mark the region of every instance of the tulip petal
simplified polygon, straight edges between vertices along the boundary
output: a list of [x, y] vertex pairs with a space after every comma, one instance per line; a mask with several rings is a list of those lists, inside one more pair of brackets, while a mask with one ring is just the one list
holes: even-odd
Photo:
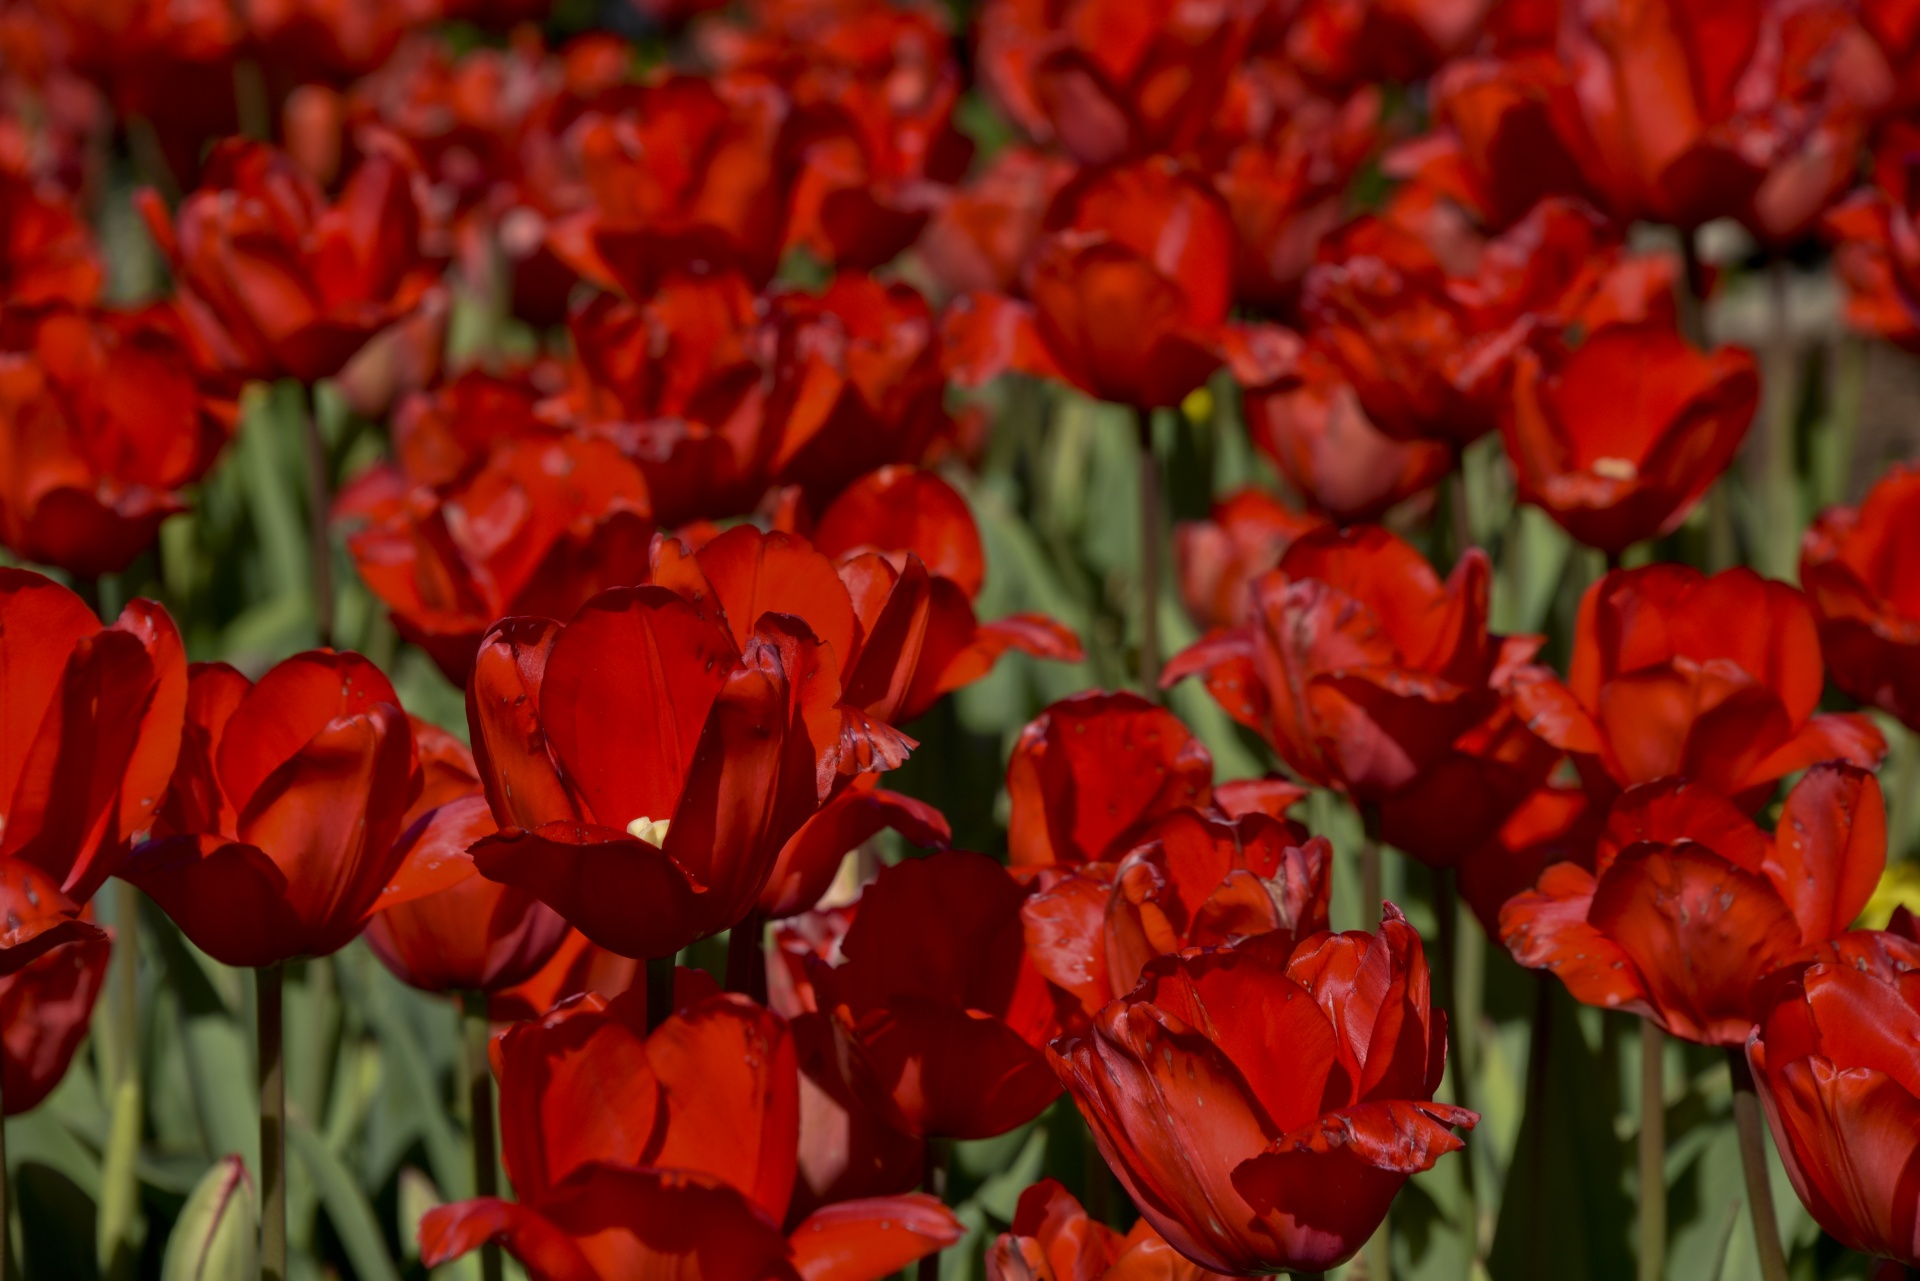
[[485, 636], [475, 656], [465, 695], [476, 767], [496, 819], [503, 825], [528, 829], [579, 817], [550, 752], [539, 709], [545, 671], [561, 626], [546, 619], [521, 618], [500, 620]]
[[120, 875], [150, 896], [196, 946], [220, 962], [237, 967], [263, 967], [301, 954], [308, 948], [308, 929], [288, 901], [287, 877], [271, 858], [256, 847], [211, 835], [167, 837], [142, 847], [123, 867]]
[[1920, 1101], [1893, 1079], [1871, 1068], [1843, 1066], [1823, 1056], [1789, 1062], [1766, 1072], [1772, 1088], [1765, 1091], [1784, 1162], [1797, 1190], [1816, 1220], [1844, 1243], [1867, 1252], [1907, 1260], [1920, 1258], [1920, 1228], [1915, 1208], [1920, 1202]]
[[616, 954], [638, 959], [670, 955], [702, 935], [708, 914], [703, 900], [708, 891], [660, 849], [623, 831], [582, 823], [556, 821], [532, 831], [505, 830], [478, 843], [471, 851], [482, 876], [520, 888], [545, 903], [598, 946]]
[[855, 659], [855, 624], [852, 603], [831, 562], [804, 540], [781, 532], [763, 533], [751, 526], [737, 526], [712, 539], [695, 554], [695, 560], [713, 590], [738, 648], [745, 649], [764, 613], [783, 613], [803, 619], [820, 642], [831, 648], [837, 664], [845, 670]]
[[1587, 921], [1597, 885], [1593, 874], [1576, 863], [1551, 863], [1540, 876], [1537, 887], [1511, 897], [1500, 913], [1501, 939], [1522, 966], [1551, 969], [1576, 999], [1588, 1005], [1648, 1012], [1648, 989], [1637, 967], [1626, 951]]
[[1789, 791], [1775, 836], [1779, 875], [1776, 883], [1786, 901], [1791, 905], [1803, 939], [1813, 943], [1845, 932], [1867, 903], [1884, 869], [1887, 845], [1886, 810], [1877, 778], [1857, 765], [1824, 764], [1814, 767]]
[[922, 1192], [903, 1195], [842, 1202], [820, 1209], [801, 1222], [789, 1237], [795, 1267], [804, 1281], [878, 1281], [911, 1263], [957, 1243], [965, 1231], [952, 1212], [935, 1198]]
[[528, 1205], [487, 1197], [435, 1207], [424, 1216], [420, 1225], [420, 1252], [423, 1265], [434, 1268], [490, 1243], [498, 1244], [527, 1269], [530, 1281], [607, 1281], [588, 1260], [572, 1237]]
[[59, 690], [61, 673], [76, 642], [100, 630], [99, 621], [75, 593], [27, 569], [0, 568], [0, 794], [9, 815], [19, 777], [43, 719]]
[[238, 809], [245, 809], [261, 784], [335, 720], [360, 715], [384, 703], [395, 709], [401, 704], [388, 679], [373, 663], [356, 654], [317, 650], [299, 654], [273, 667], [243, 698], [226, 723], [217, 750], [217, 768], [226, 795]]

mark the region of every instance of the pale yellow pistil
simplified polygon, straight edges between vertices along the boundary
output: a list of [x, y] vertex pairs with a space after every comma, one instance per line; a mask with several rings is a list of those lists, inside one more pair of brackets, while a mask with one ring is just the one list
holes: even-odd
[[1591, 465], [1591, 470], [1599, 476], [1620, 481], [1631, 481], [1638, 478], [1638, 465], [1630, 459], [1614, 457], [1603, 457], [1595, 460]]
[[626, 830], [629, 834], [642, 841], [656, 847], [663, 847], [670, 824], [669, 819], [653, 819], [643, 816], [629, 823]]

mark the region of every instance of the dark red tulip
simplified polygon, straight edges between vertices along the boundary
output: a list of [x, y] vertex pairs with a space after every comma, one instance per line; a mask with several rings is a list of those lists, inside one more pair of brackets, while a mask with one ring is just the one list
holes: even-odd
[[999, 1235], [986, 1251], [987, 1281], [1206, 1281], [1214, 1276], [1177, 1254], [1144, 1217], [1124, 1234], [1089, 1216], [1072, 1194], [1055, 1180], [1047, 1179], [1028, 1187], [1020, 1196], [1010, 1231]]
[[141, 211], [175, 278], [182, 312], [222, 367], [253, 378], [291, 377], [308, 382], [335, 374], [377, 333], [409, 313], [419, 302], [437, 275], [422, 253], [423, 214], [415, 188], [416, 169], [392, 147], [371, 153], [353, 172], [336, 202], [329, 204], [317, 185], [285, 155], [261, 143], [232, 139], [215, 147], [207, 162], [201, 186], [170, 216], [152, 191], [141, 193]]
[[166, 307], [134, 312], [87, 311], [58, 306], [0, 318], [0, 541], [27, 559], [89, 577], [118, 572], [155, 541], [160, 523], [188, 506], [182, 490], [207, 472], [231, 433], [238, 413], [232, 388], [216, 377], [203, 380], [176, 316]]
[[1056, 194], [1076, 173], [1072, 162], [1051, 153], [1016, 144], [998, 150], [969, 182], [957, 190], [934, 216], [917, 245], [917, 253], [949, 294], [1016, 292], [1021, 286], [1021, 272], [1042, 232], [1043, 219]]
[[440, 0], [400, 0], [399, 4], [378, 0], [242, 0], [237, 7], [264, 59], [280, 73], [298, 82], [320, 80], [347, 81], [373, 71], [387, 61], [407, 31], [438, 21], [448, 6]]
[[1574, 862], [1591, 869], [1601, 826], [1606, 816], [1582, 787], [1549, 782], [1515, 806], [1490, 840], [1461, 859], [1456, 868], [1458, 890], [1490, 937], [1499, 938], [1501, 911], [1514, 896], [1532, 891], [1544, 870], [1555, 863]]
[[631, 957], [663, 956], [739, 922], [756, 905], [787, 841], [860, 774], [891, 769], [903, 761], [913, 741], [845, 703], [835, 645], [792, 615], [745, 613], [729, 621], [711, 602], [697, 605], [660, 586], [602, 592], [565, 625], [543, 619], [504, 619], [484, 638], [466, 696], [475, 754], [500, 833], [473, 850], [482, 875], [531, 892], [601, 946]]
[[1071, 0], [1057, 5], [1040, 0], [996, 0], [983, 9], [978, 20], [978, 62], [985, 85], [1015, 122], [1038, 140], [1055, 142], [1083, 165], [1104, 165], [1157, 153], [1186, 154], [1203, 136], [1253, 38], [1261, 7], [1245, 0], [1191, 7], [1165, 0], [1134, 4], [1126, 0]]
[[1920, 1141], [1920, 1072], [1916, 1071], [1913, 1047], [1920, 1035], [1920, 946], [1900, 934], [1860, 931], [1841, 936], [1815, 963], [1786, 983], [1761, 1013], [1745, 1048], [1781, 1159], [1803, 1205], [1823, 1229], [1846, 1247], [1911, 1266], [1920, 1265], [1920, 1225], [1916, 1225], [1910, 1179]]
[[1253, 582], [1254, 608], [1249, 622], [1207, 637], [1168, 663], [1163, 685], [1197, 674], [1229, 715], [1263, 735], [1296, 774], [1313, 784], [1338, 788], [1359, 803], [1379, 803], [1408, 787], [1445, 756], [1459, 737], [1487, 717], [1498, 700], [1491, 685], [1501, 645], [1486, 629], [1491, 568], [1483, 552], [1471, 548], [1444, 584], [1414, 548], [1377, 526], [1312, 532], [1293, 542], [1276, 569]]
[[1521, 964], [1553, 970], [1577, 999], [1589, 1004], [1641, 1013], [1674, 1035], [1705, 1044], [1742, 1045], [1762, 1012], [1757, 1003], [1763, 978], [1845, 931], [1869, 899], [1886, 861], [1885, 811], [1876, 779], [1855, 765], [1816, 765], [1788, 795], [1777, 832], [1770, 838], [1728, 800], [1698, 783], [1669, 781], [1632, 787], [1616, 802], [1601, 835], [1593, 869], [1569, 861], [1547, 867], [1534, 890], [1510, 899], [1501, 915], [1502, 938]]
[[1872, 185], [1852, 195], [1829, 214], [1824, 228], [1834, 244], [1834, 267], [1846, 291], [1845, 315], [1849, 324], [1857, 330], [1895, 342], [1910, 350], [1920, 350], [1920, 124], [1899, 120], [1888, 126], [1876, 150]]
[[106, 976], [111, 947], [106, 935], [96, 932], [90, 937], [78, 938], [48, 950], [26, 966], [0, 977], [0, 1089], [4, 1089], [4, 1109], [9, 1117], [35, 1108], [59, 1084], [89, 1029], [92, 1012]]
[[1843, 759], [1872, 768], [1886, 750], [1883, 738], [1864, 715], [1815, 714], [1824, 682], [1815, 616], [1802, 593], [1740, 567], [1709, 577], [1679, 564], [1611, 572], [1586, 590], [1577, 618], [1568, 681], [1528, 680], [1515, 687], [1517, 703], [1535, 734], [1591, 763], [1587, 782], [1601, 790], [1675, 776], [1758, 808], [1779, 778], [1824, 760]]
[[1357, 220], [1322, 248], [1323, 261], [1307, 274], [1302, 307], [1313, 323], [1313, 339], [1352, 383], [1372, 423], [1397, 440], [1432, 439], [1461, 447], [1496, 427], [1507, 399], [1515, 352], [1535, 328], [1593, 330], [1619, 321], [1667, 320], [1673, 315], [1671, 265], [1666, 259], [1627, 257], [1613, 233], [1585, 206], [1552, 200], [1476, 252], [1469, 271], [1450, 266], [1428, 228], [1407, 225], [1413, 213]]
[[1250, 606], [1248, 587], [1252, 580], [1276, 566], [1282, 554], [1295, 539], [1325, 523], [1321, 517], [1293, 510], [1264, 490], [1250, 486], [1215, 501], [1208, 521], [1182, 521], [1175, 527], [1175, 551], [1181, 595], [1190, 615], [1202, 628], [1227, 627], [1244, 621]]
[[492, 994], [488, 1006], [490, 1019], [495, 1023], [518, 1022], [541, 1017], [567, 999], [591, 993], [608, 1000], [632, 989], [644, 993], [644, 967], [639, 961], [598, 948], [577, 931], [569, 928], [549, 961], [539, 971], [521, 983]]
[[495, 1240], [525, 1265], [534, 1281], [604, 1281], [650, 1275], [874, 1281], [958, 1240], [963, 1230], [950, 1211], [924, 1193], [824, 1206], [796, 1223], [790, 1211], [800, 1110], [793, 1041], [782, 1019], [736, 996], [714, 995], [682, 1007], [648, 1035], [639, 1000], [584, 997], [504, 1034], [497, 1042], [504, 1161], [518, 1200], [483, 1198], [436, 1208], [421, 1223], [421, 1258], [431, 1267]]
[[[32, 572], [0, 568], [0, 806], [0, 866], [32, 873], [35, 883], [82, 904], [117, 870], [132, 844], [153, 828], [180, 750], [188, 697], [187, 665], [180, 636], [166, 610], [147, 600], [131, 601], [115, 623], [105, 627], [76, 594]], [[29, 922], [39, 914], [14, 909]]]
[[[1429, 1009], [1429, 974], [1419, 938], [1390, 904], [1378, 933], [1317, 934], [1301, 942], [1290, 956], [1257, 940], [1234, 949], [1197, 951], [1152, 962], [1138, 988], [1097, 1015], [1089, 1032], [1054, 1042], [1054, 1062], [1108, 1163], [1147, 1219], [1180, 1254], [1209, 1270], [1236, 1275], [1325, 1270], [1352, 1257], [1375, 1231], [1405, 1180], [1463, 1144], [1451, 1127], [1473, 1127], [1476, 1113], [1431, 1101], [1445, 1063], [1445, 1017]], [[1262, 1019], [1239, 1017], [1250, 1008], [1265, 1011]]]
[[1310, 507], [1341, 523], [1378, 520], [1392, 508], [1432, 489], [1453, 467], [1453, 448], [1439, 440], [1398, 440], [1379, 430], [1367, 415], [1353, 387], [1322, 352], [1310, 347], [1301, 356], [1298, 380], [1246, 391], [1243, 401], [1250, 439]]
[[1834, 507], [1819, 514], [1802, 542], [1800, 580], [1816, 615], [1825, 663], [1835, 684], [1859, 700], [1879, 707], [1912, 728], [1920, 728], [1920, 563], [1914, 559], [1920, 544], [1920, 468], [1901, 464], [1889, 470], [1858, 507]]
[[1305, 0], [1288, 20], [1284, 48], [1289, 58], [1305, 75], [1322, 84], [1345, 86], [1385, 80], [1409, 83], [1425, 79], [1446, 60], [1466, 50], [1489, 15], [1499, 7], [1493, 0]]
[[1133, 693], [1088, 691], [1052, 704], [1025, 727], [1015, 745], [1006, 774], [1011, 808], [1007, 836], [1012, 865], [1022, 871], [1114, 861], [1126, 853], [1153, 822], [1177, 810], [1192, 809], [1228, 816], [1260, 810], [1277, 816], [1305, 793], [1280, 778], [1213, 785], [1213, 761], [1205, 746], [1174, 714]]
[[1198, 947], [1224, 947], [1258, 936], [1283, 933], [1289, 941], [1270, 940], [1264, 945], [1290, 952], [1292, 943], [1327, 929], [1332, 851], [1325, 838], [1308, 838], [1299, 825], [1254, 812], [1230, 820], [1184, 808], [1157, 820], [1119, 862], [1088, 864], [1059, 876], [1045, 876], [1022, 910], [1027, 946], [1033, 963], [1051, 983], [1077, 997], [1090, 1016], [1133, 990], [1151, 961]]
[[414, 724], [414, 734], [426, 781], [399, 841], [405, 852], [397, 877], [420, 891], [420, 897], [378, 912], [368, 923], [366, 938], [373, 951], [395, 975], [416, 988], [434, 992], [498, 992], [532, 979], [554, 956], [569, 930], [564, 920], [522, 891], [480, 877], [469, 848], [498, 831], [480, 786], [470, 751], [442, 729]]
[[227, 965], [261, 967], [304, 955], [327, 955], [354, 939], [374, 912], [423, 891], [416, 879], [397, 877], [405, 851], [395, 841], [419, 785], [411, 728], [385, 675], [359, 655], [321, 650], [300, 654], [273, 667], [256, 685], [224, 663], [192, 667], [179, 763], [152, 839], [129, 857], [120, 874], [150, 895], [196, 946]]
[[982, 1138], [1002, 1133], [1036, 1116], [1060, 1091], [1039, 1047], [1056, 1031], [1053, 1005], [1044, 980], [1026, 957], [1020, 913], [1026, 892], [1000, 865], [980, 854], [950, 850], [885, 868], [863, 893], [857, 915], [841, 946], [843, 963], [811, 967], [818, 1008], [836, 1018], [858, 1044], [902, 1128], [925, 1137]]
[[92, 237], [71, 201], [54, 191], [40, 189], [26, 177], [0, 169], [0, 294], [10, 306], [28, 306], [60, 301], [82, 307], [94, 302], [105, 276]]
[[1226, 362], [1247, 385], [1269, 384], [1291, 371], [1298, 340], [1280, 329], [1246, 330], [1227, 323], [1233, 283], [1232, 226], [1225, 205], [1200, 176], [1162, 158], [1082, 175], [1056, 196], [1024, 284], [1031, 302], [980, 293], [956, 300], [947, 316], [950, 367], [968, 384], [1011, 370], [1064, 381], [1097, 398], [1144, 409], [1177, 404]]

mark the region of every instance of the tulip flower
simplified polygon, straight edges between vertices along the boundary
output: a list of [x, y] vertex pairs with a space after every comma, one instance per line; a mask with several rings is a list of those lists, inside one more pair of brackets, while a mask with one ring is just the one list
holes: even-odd
[[1423, 79], [1470, 44], [1491, 12], [1498, 7], [1492, 0], [1468, 0], [1465, 4], [1440, 0], [1307, 0], [1289, 22], [1284, 46], [1288, 57], [1310, 79], [1337, 86], [1373, 81], [1415, 82]]
[[1861, 931], [1840, 936], [1817, 960], [1786, 983], [1761, 1013], [1744, 1046], [1781, 1159], [1803, 1205], [1823, 1229], [1848, 1248], [1920, 1267], [1920, 1231], [1916, 1231], [1909, 1175], [1920, 1142], [1920, 1077], [1914, 1070], [1912, 1047], [1920, 1031], [1920, 944], [1898, 934]]
[[1196, 951], [1151, 962], [1136, 990], [1102, 1010], [1085, 1035], [1061, 1037], [1052, 1047], [1053, 1061], [1110, 1167], [1154, 1228], [1184, 1257], [1211, 1271], [1234, 1275], [1326, 1270], [1352, 1257], [1375, 1231], [1405, 1180], [1463, 1145], [1451, 1129], [1476, 1125], [1476, 1113], [1431, 1101], [1445, 1067], [1445, 1019], [1429, 1009], [1429, 974], [1419, 938], [1390, 904], [1378, 933], [1316, 934], [1290, 952], [1254, 941], [1233, 949]]
[[1227, 815], [1261, 810], [1277, 816], [1305, 793], [1279, 778], [1214, 785], [1212, 755], [1175, 715], [1134, 694], [1090, 691], [1053, 703], [1023, 729], [1008, 764], [1007, 785], [1011, 808], [1007, 835], [1012, 864], [1019, 872], [1117, 860], [1155, 820], [1181, 809], [1211, 810]]
[[405, 0], [395, 5], [376, 0], [243, 0], [240, 6], [251, 38], [260, 45], [266, 58], [301, 82], [352, 80], [385, 64], [407, 31], [440, 19], [446, 6], [442, 0]]
[[497, 992], [531, 979], [553, 957], [568, 932], [567, 923], [523, 891], [481, 878], [468, 849], [497, 831], [469, 751], [444, 730], [415, 723], [414, 734], [427, 784], [406, 817], [408, 826], [399, 839], [404, 852], [398, 877], [425, 891], [417, 898], [381, 911], [369, 921], [366, 936], [371, 949], [395, 975], [416, 988], [433, 992]]
[[1517, 704], [1534, 732], [1587, 764], [1582, 773], [1604, 801], [1609, 789], [1676, 776], [1757, 809], [1779, 778], [1824, 760], [1843, 759], [1871, 768], [1886, 750], [1883, 738], [1864, 715], [1815, 714], [1824, 681], [1814, 613], [1802, 593], [1739, 568], [1708, 577], [1685, 565], [1660, 564], [1610, 573], [1587, 589], [1577, 615], [1568, 682], [1534, 679], [1515, 686]]
[[959, 1239], [963, 1230], [949, 1210], [924, 1193], [843, 1202], [791, 1221], [799, 1104], [793, 1040], [781, 1019], [738, 996], [715, 995], [683, 1007], [648, 1034], [635, 1000], [584, 997], [507, 1032], [497, 1041], [504, 1161], [519, 1199], [481, 1198], [436, 1208], [421, 1223], [421, 1260], [431, 1268], [494, 1240], [522, 1262], [536, 1281], [608, 1281], [640, 1275], [800, 1276], [828, 1281], [875, 1281]]
[[1522, 965], [1551, 969], [1581, 1002], [1643, 1014], [1669, 1033], [1704, 1044], [1740, 1046], [1762, 1014], [1756, 1004], [1763, 979], [1846, 930], [1872, 893], [1886, 859], [1885, 811], [1877, 780], [1857, 765], [1818, 764], [1789, 792], [1776, 834], [1769, 838], [1731, 802], [1698, 783], [1673, 780], [1634, 787], [1621, 795], [1605, 823], [1592, 870], [1572, 861], [1547, 867], [1534, 890], [1511, 899], [1501, 913], [1502, 938]]
[[14, 1116], [36, 1107], [61, 1081], [89, 1029], [94, 1006], [105, 980], [111, 948], [107, 935], [96, 930], [46, 950], [26, 965], [0, 977], [0, 1092], [6, 1116]]
[[1042, 232], [1045, 213], [1059, 191], [1075, 175], [1075, 165], [1060, 156], [1014, 143], [996, 152], [972, 179], [958, 189], [932, 218], [915, 251], [948, 293], [1010, 293], [1019, 288], [1022, 270]]
[[203, 379], [177, 319], [165, 307], [130, 313], [96, 312], [53, 306], [0, 321], [0, 540], [23, 557], [89, 577], [120, 571], [155, 541], [160, 523], [187, 507], [182, 490], [209, 470], [232, 431], [237, 413], [233, 392], [216, 378]]
[[1817, 618], [1823, 653], [1834, 683], [1854, 697], [1881, 708], [1912, 728], [1920, 728], [1920, 575], [1908, 566], [1909, 551], [1920, 538], [1920, 468], [1902, 464], [1889, 470], [1857, 508], [1834, 507], [1820, 514], [1803, 538], [1800, 578]]
[[901, 1128], [923, 1137], [986, 1138], [1035, 1118], [1060, 1091], [1039, 1048], [1055, 1031], [1054, 1009], [1044, 981], [1026, 957], [1020, 913], [1026, 892], [1002, 867], [979, 853], [948, 851], [884, 868], [861, 896], [859, 911], [841, 946], [843, 963], [810, 967], [817, 1006], [841, 1024], [858, 1045]]
[[1453, 468], [1452, 448], [1438, 440], [1398, 440], [1380, 431], [1368, 417], [1354, 389], [1321, 350], [1310, 347], [1302, 354], [1298, 380], [1247, 391], [1243, 401], [1251, 441], [1311, 508], [1340, 523], [1377, 520], [1399, 504], [1431, 490]]
[[82, 307], [93, 302], [103, 282], [104, 274], [93, 240], [72, 202], [42, 188], [20, 175], [0, 170], [0, 297], [6, 298], [9, 306], [30, 306], [59, 301]]
[[155, 192], [140, 193], [140, 209], [178, 284], [180, 305], [196, 335], [227, 369], [250, 378], [292, 377], [306, 383], [336, 374], [374, 335], [405, 316], [420, 302], [437, 275], [420, 247], [424, 216], [414, 187], [415, 169], [391, 147], [372, 153], [353, 171], [336, 203], [329, 204], [312, 180], [283, 154], [261, 143], [232, 138], [216, 147], [207, 160], [201, 186], [170, 216]]
[[369, 661], [355, 654], [312, 650], [279, 663], [255, 684], [225, 664], [197, 664], [191, 670], [181, 751], [168, 798], [154, 826], [154, 838], [134, 852], [119, 873], [153, 898], [196, 946], [227, 965], [265, 967], [302, 955], [328, 955], [356, 937], [374, 912], [432, 888], [414, 877], [397, 877], [405, 850], [395, 843], [418, 782], [411, 729], [389, 682]]
[[1276, 568], [1253, 583], [1254, 612], [1249, 622], [1202, 640], [1170, 661], [1162, 677], [1163, 686], [1197, 674], [1227, 713], [1263, 736], [1296, 774], [1313, 784], [1338, 788], [1360, 804], [1377, 803], [1408, 787], [1445, 755], [1459, 737], [1490, 714], [1498, 700], [1491, 685], [1501, 647], [1486, 626], [1490, 568], [1483, 552], [1470, 548], [1444, 585], [1419, 552], [1385, 530], [1371, 526], [1309, 533], [1293, 543]]
[[730, 619], [657, 586], [607, 591], [589, 601], [569, 624], [530, 618], [497, 623], [483, 640], [466, 696], [476, 760], [500, 832], [472, 851], [482, 875], [531, 892], [603, 948], [634, 957], [661, 957], [734, 925], [755, 907], [786, 841], [859, 775], [892, 769], [904, 760], [913, 741], [845, 703], [836, 647], [793, 616], [743, 612]]
[[1596, 807], [1582, 787], [1548, 782], [1513, 807], [1500, 827], [1482, 846], [1464, 856], [1456, 866], [1459, 892], [1490, 938], [1499, 938], [1501, 911], [1517, 895], [1531, 891], [1546, 868], [1557, 863], [1576, 862], [1591, 869], [1606, 810]]
[[1321, 517], [1296, 511], [1261, 489], [1249, 486], [1214, 501], [1209, 520], [1180, 522], [1174, 530], [1177, 573], [1182, 598], [1190, 615], [1204, 628], [1231, 626], [1245, 620], [1249, 597], [1247, 588], [1254, 579], [1273, 568], [1292, 541], [1326, 523]]
[[1190, 808], [1168, 813], [1141, 834], [1137, 845], [1115, 864], [1088, 864], [1062, 876], [1045, 877], [1021, 910], [1031, 961], [1051, 983], [1076, 997], [1089, 1016], [1132, 991], [1153, 958], [1181, 954], [1190, 947], [1226, 947], [1249, 938], [1279, 933], [1296, 942], [1327, 929], [1332, 851], [1324, 837], [1308, 838], [1299, 825], [1254, 812], [1228, 821]]
[[1214, 1276], [1177, 1255], [1146, 1218], [1140, 1218], [1125, 1235], [1088, 1215], [1071, 1193], [1051, 1178], [1028, 1187], [1020, 1196], [1010, 1231], [999, 1235], [986, 1250], [987, 1281], [1133, 1281], [1150, 1277], [1176, 1281], [1205, 1281]]
[[1845, 316], [1854, 329], [1892, 341], [1910, 350], [1920, 349], [1920, 237], [1920, 183], [1915, 182], [1916, 166], [1920, 166], [1920, 127], [1906, 120], [1889, 124], [1876, 151], [1872, 185], [1852, 195], [1829, 213], [1824, 229], [1834, 245], [1834, 267], [1846, 291]]

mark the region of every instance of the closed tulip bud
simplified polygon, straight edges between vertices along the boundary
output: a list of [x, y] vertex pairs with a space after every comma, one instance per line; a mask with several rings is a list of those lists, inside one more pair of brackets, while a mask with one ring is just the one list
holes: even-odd
[[251, 1281], [259, 1274], [258, 1237], [252, 1183], [242, 1159], [230, 1154], [211, 1166], [191, 1193], [168, 1241], [160, 1281]]

